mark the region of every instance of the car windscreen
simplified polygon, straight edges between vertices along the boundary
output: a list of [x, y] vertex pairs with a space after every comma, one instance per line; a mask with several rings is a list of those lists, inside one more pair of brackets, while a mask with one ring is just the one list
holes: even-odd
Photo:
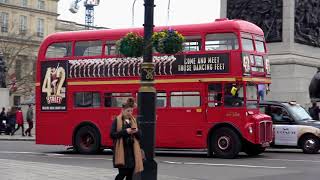
[[294, 118], [295, 120], [302, 121], [307, 120], [311, 120], [312, 118], [304, 108], [303, 108], [299, 105], [293, 105], [285, 104], [288, 108], [288, 109]]

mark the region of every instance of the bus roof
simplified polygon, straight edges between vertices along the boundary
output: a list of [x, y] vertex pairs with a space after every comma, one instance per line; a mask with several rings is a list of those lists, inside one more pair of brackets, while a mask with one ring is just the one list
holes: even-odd
[[[222, 19], [218, 19], [213, 22], [198, 24], [179, 25], [167, 26], [163, 26], [155, 27], [153, 31], [160, 31], [166, 29], [173, 29], [178, 31], [184, 35], [194, 35], [198, 34], [200, 35], [204, 33], [213, 32], [230, 32], [239, 31], [248, 32], [259, 35], [263, 35], [263, 31], [256, 25], [247, 21], [235, 19], [235, 20]], [[143, 28], [128, 28], [126, 29], [110, 29], [88, 30], [79, 31], [61, 32], [55, 33], [50, 35], [44, 40], [42, 45], [48, 46], [50, 44], [54, 42], [70, 41], [77, 40], [104, 39], [117, 40], [122, 37], [129, 32], [135, 32], [143, 36]]]

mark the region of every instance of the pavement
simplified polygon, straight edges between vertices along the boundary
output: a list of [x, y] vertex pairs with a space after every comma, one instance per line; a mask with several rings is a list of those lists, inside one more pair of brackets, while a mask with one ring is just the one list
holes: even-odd
[[[22, 136], [22, 132], [21, 128], [15, 133], [16, 134], [12, 136], [8, 135], [5, 135], [3, 132], [0, 136], [0, 141], [35, 141], [35, 123], [34, 121], [34, 126], [31, 133], [32, 135], [32, 137], [26, 136]], [[29, 124], [25, 122], [24, 125], [24, 130], [26, 130], [29, 126], [27, 125]]]
[[[240, 154], [236, 159], [227, 159], [207, 158], [206, 154], [198, 152], [197, 153], [184, 151], [178, 152], [158, 152], [156, 155], [156, 160], [158, 164], [158, 180], [255, 180], [312, 180], [319, 179], [320, 158], [319, 154], [309, 155], [304, 154], [300, 151], [278, 151], [274, 150], [273, 152], [268, 152], [256, 157], [249, 157], [244, 154]], [[112, 163], [112, 154], [110, 150], [105, 150], [104, 152], [94, 155], [84, 155], [75, 153], [72, 151], [66, 150], [64, 146], [46, 145], [37, 145], [33, 142], [27, 141], [0, 141], [0, 148], [0, 180], [14, 180], [18, 179], [25, 180], [38, 180], [42, 179], [57, 180], [70, 180], [74, 179], [83, 180], [87, 179], [100, 180], [113, 180], [117, 173], [117, 169], [114, 169]]]

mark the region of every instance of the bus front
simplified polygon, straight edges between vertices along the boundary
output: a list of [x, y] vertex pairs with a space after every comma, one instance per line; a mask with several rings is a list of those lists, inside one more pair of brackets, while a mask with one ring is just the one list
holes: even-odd
[[243, 92], [239, 91], [238, 94], [240, 97], [242, 94], [242, 99], [246, 108], [246, 119], [245, 130], [244, 130], [246, 138], [248, 142], [247, 146], [245, 149], [250, 155], [250, 151], [253, 151], [257, 145], [263, 149], [271, 143], [273, 134], [272, 121], [270, 117], [266, 115], [259, 112], [259, 105], [258, 105], [261, 100], [264, 100], [269, 91], [269, 87], [271, 80], [270, 63], [267, 54], [267, 48], [263, 34], [256, 33], [253, 28], [252, 32], [240, 32], [240, 45], [242, 61], [242, 82], [241, 87]]

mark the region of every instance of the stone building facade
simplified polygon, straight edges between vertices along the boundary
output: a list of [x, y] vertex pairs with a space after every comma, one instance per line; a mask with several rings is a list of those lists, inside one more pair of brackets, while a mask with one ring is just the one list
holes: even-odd
[[30, 102], [34, 102], [34, 87], [36, 60], [38, 49], [42, 41], [46, 36], [55, 32], [79, 30], [84, 30], [86, 26], [77, 23], [56, 19], [60, 15], [57, 13], [58, 1], [60, 0], [0, 0], [0, 50], [4, 55], [7, 66], [7, 87], [10, 88], [10, 105], [17, 105]]

